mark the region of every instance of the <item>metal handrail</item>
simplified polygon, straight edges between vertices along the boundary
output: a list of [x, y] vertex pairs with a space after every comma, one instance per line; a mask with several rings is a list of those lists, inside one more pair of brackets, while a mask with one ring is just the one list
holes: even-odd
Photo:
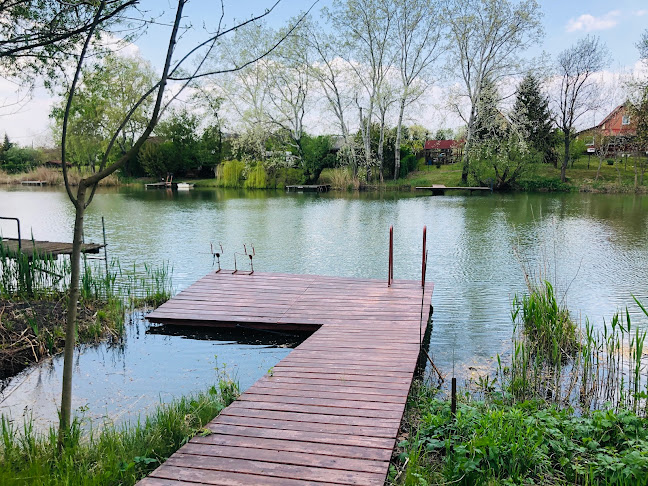
[[5, 220], [11, 220], [16, 221], [17, 225], [18, 235], [18, 249], [20, 253], [22, 251], [21, 244], [21, 235], [20, 222], [18, 218], [12, 217], [6, 217], [0, 216], [0, 219]]

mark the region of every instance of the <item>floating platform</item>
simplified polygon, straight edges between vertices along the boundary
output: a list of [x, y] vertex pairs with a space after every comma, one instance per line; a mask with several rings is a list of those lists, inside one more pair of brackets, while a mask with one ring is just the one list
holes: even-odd
[[317, 185], [289, 185], [285, 187], [288, 192], [328, 192], [332, 186], [329, 184], [319, 184]]
[[48, 185], [48, 182], [47, 181], [39, 180], [31, 180], [27, 181], [21, 181], [22, 186], [23, 185], [32, 186], [43, 186]]
[[[0, 241], [0, 252], [13, 258], [15, 258], [19, 251], [25, 254], [30, 258], [35, 258], [39, 259], [48, 258], [55, 258], [61, 255], [72, 255], [72, 243], [60, 242], [42, 241], [27, 239], [2, 238]], [[82, 253], [96, 254], [106, 245], [93, 243], [83, 243], [81, 249]]]
[[146, 189], [160, 189], [175, 188], [177, 187], [177, 183], [171, 182], [158, 182], [156, 183], [146, 183], [145, 186]]
[[454, 186], [456, 187], [441, 185], [443, 184], [434, 184], [431, 186], [425, 186], [415, 187], [416, 190], [427, 190], [432, 192], [432, 195], [444, 195], [446, 191], [470, 191], [470, 193], [477, 191], [491, 191], [492, 193], [492, 188], [479, 186], [468, 187]]
[[206, 426], [212, 434], [202, 434], [193, 438], [139, 484], [143, 486], [175, 486], [188, 483], [230, 485], [384, 485], [409, 391], [420, 357], [421, 341], [429, 326], [433, 285], [429, 283], [423, 288], [420, 281], [394, 280], [389, 287], [387, 281], [317, 276], [261, 273], [246, 274], [221, 271], [209, 274], [148, 315], [150, 322], [172, 324], [251, 328], [273, 330], [306, 330], [315, 332]]

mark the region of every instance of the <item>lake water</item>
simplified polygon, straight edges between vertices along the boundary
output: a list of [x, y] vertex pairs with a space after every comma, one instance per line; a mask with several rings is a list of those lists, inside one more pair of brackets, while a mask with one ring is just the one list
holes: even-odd
[[[233, 254], [255, 245], [254, 269], [258, 271], [315, 274], [387, 279], [388, 227], [394, 225], [394, 278], [420, 279], [422, 227], [427, 224], [429, 258], [427, 280], [434, 282], [434, 326], [429, 349], [438, 367], [448, 376], [454, 372], [464, 376], [491, 367], [496, 354], [508, 352], [512, 328], [510, 314], [512, 297], [525, 291], [523, 267], [552, 279], [573, 313], [600, 325], [619, 309], [628, 306], [631, 314], [646, 327], [631, 296], [648, 303], [648, 197], [631, 195], [569, 194], [503, 194], [440, 196], [436, 197], [393, 193], [351, 194], [289, 194], [261, 191], [196, 190], [181, 192], [124, 188], [99, 191], [87, 213], [85, 241], [102, 241], [101, 216], [105, 216], [109, 258], [118, 258], [122, 265], [171, 263], [175, 290], [181, 290], [213, 269], [210, 242], [223, 244], [222, 267], [233, 268]], [[74, 382], [75, 406], [87, 409], [86, 415], [97, 420], [105, 416], [117, 422], [131, 419], [160, 401], [210, 386], [224, 363], [245, 389], [288, 353], [298, 338], [290, 336], [268, 339], [212, 333], [208, 335], [153, 333], [139, 316], [134, 316], [124, 344], [118, 347], [105, 345], [84, 348], [77, 357]], [[0, 214], [20, 218], [25, 235], [31, 230], [36, 239], [71, 241], [74, 212], [64, 190], [11, 188], [0, 190]], [[45, 423], [53, 416], [60, 391], [61, 360], [55, 358], [12, 379], [0, 396], [0, 412], [17, 417], [27, 411]], [[1, 224], [3, 236], [16, 236], [10, 224]]]

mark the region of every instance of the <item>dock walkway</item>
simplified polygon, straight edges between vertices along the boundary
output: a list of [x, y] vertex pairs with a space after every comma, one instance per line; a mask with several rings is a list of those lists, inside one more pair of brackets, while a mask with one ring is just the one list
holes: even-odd
[[207, 426], [212, 434], [193, 438], [139, 484], [143, 486], [177, 486], [181, 484], [244, 485], [383, 485], [419, 357], [420, 337], [425, 335], [431, 311], [432, 284], [428, 283], [423, 291], [420, 282], [395, 280], [389, 288], [386, 281], [286, 274], [236, 274], [223, 272], [209, 274], [147, 316], [151, 322], [230, 327], [236, 326], [280, 330], [299, 329], [316, 331]]
[[[72, 255], [72, 243], [64, 242], [59, 242], [43, 241], [28, 239], [0, 238], [0, 252], [13, 258], [21, 251], [30, 258], [55, 258], [61, 255]], [[83, 243], [81, 249], [81, 253], [90, 253], [94, 254], [99, 253], [99, 250], [105, 246], [104, 244], [90, 243]]]

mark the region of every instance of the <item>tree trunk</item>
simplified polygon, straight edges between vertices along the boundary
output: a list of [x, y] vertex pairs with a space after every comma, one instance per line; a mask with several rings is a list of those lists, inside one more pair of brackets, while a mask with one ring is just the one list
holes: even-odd
[[467, 129], [466, 139], [464, 147], [463, 161], [462, 174], [462, 183], [467, 184], [470, 163], [469, 158], [469, 154], [472, 142], [473, 133], [476, 115], [475, 110], [475, 103], [472, 103], [471, 111]]
[[86, 187], [81, 180], [77, 189], [76, 212], [71, 260], [71, 275], [66, 322], [66, 330], [64, 352], [64, 365], [62, 383], [62, 389], [58, 446], [60, 450], [69, 432], [71, 421], [72, 379], [73, 373], [73, 356], [75, 347], [76, 331], [77, 309], [79, 297], [79, 287], [81, 263], [81, 250], [83, 234], [83, 222], [85, 210], [86, 194]]
[[379, 166], [379, 178], [381, 183], [385, 182], [384, 181], [384, 132], [385, 128], [384, 117], [384, 112], [381, 116], [380, 132], [378, 148], [378, 154], [377, 154]]
[[404, 116], [405, 100], [404, 96], [401, 100], [398, 121], [396, 129], [396, 137], [394, 150], [395, 158], [394, 175], [393, 179], [396, 180], [400, 177], [400, 168], [401, 162], [400, 153], [402, 122]]
[[567, 131], [564, 136], [564, 156], [561, 168], [561, 182], [566, 182], [566, 170], [569, 162], [570, 154], [569, 152], [570, 148], [570, 135]]
[[595, 180], [598, 181], [600, 173], [601, 167], [602, 167], [603, 159], [602, 157], [599, 157], [599, 162], [598, 166]]

